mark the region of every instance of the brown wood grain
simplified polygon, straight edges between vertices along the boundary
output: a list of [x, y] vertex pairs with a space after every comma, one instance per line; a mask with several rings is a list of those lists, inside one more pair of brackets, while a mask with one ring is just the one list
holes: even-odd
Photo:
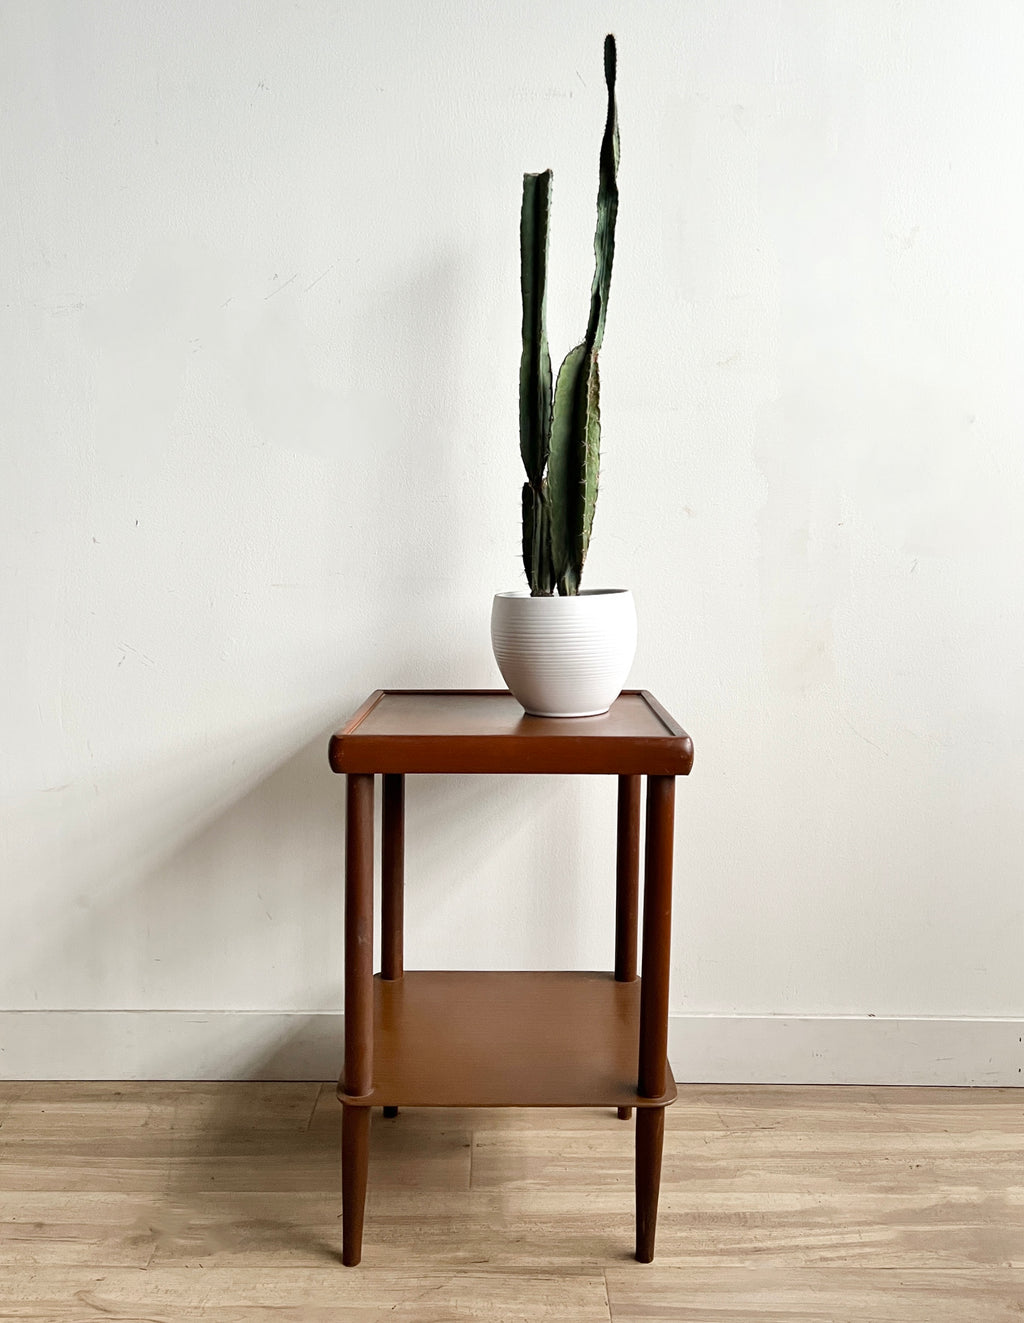
[[385, 774], [383, 778], [382, 812], [381, 881], [381, 973], [383, 978], [391, 980], [402, 977], [404, 965], [404, 863], [405, 841], [405, 777], [400, 774]]
[[[344, 1263], [359, 1263], [368, 1167], [368, 1120], [352, 1109], [380, 1105], [391, 1122], [402, 1106], [564, 1106], [614, 1104], [619, 1119], [629, 1119], [632, 1107], [662, 1107], [675, 1096], [666, 1056], [675, 774], [689, 773], [694, 750], [687, 734], [647, 691], [623, 691], [605, 714], [583, 719], [543, 719], [527, 715], [506, 690], [376, 690], [330, 742], [330, 766], [347, 777], [345, 941], [346, 1060], [338, 1094], [343, 1104]], [[404, 776], [421, 772], [618, 774], [620, 783], [615, 974], [505, 973], [460, 974], [432, 972], [404, 976], [401, 927], [404, 880]], [[654, 1250], [663, 1120], [638, 1115], [635, 1153], [638, 1224], [637, 1256], [647, 1263]], [[376, 774], [383, 773], [382, 854], [382, 974], [371, 991], [373, 876], [373, 786]], [[640, 775], [649, 777], [642, 981], [635, 985]]]
[[[350, 1102], [372, 1106], [499, 1107], [508, 1106], [663, 1106], [675, 1097], [675, 1087], [664, 1059], [658, 1093], [642, 1098], [636, 1090], [641, 981], [619, 982], [611, 973], [547, 972], [407, 971], [399, 981], [374, 978], [374, 1088]], [[349, 1101], [347, 1091], [339, 1085], [339, 1096]]]
[[637, 977], [637, 946], [639, 903], [639, 871], [642, 780], [640, 776], [619, 776], [618, 781], [616, 852], [616, 903], [614, 971], [616, 979], [629, 982]]
[[528, 716], [507, 691], [387, 691], [376, 691], [350, 720], [331, 737], [329, 753], [332, 770], [341, 773], [550, 773], [686, 775], [693, 764], [693, 747], [689, 736], [646, 691], [624, 691], [606, 714], [585, 718], [545, 718]]
[[374, 854], [373, 845], [374, 777], [364, 774], [350, 774], [347, 780], [345, 899], [345, 1052], [344, 1075], [347, 1092], [352, 1095], [366, 1094], [370, 1091], [373, 1071], [373, 1010], [371, 982], [373, 973], [373, 900]]

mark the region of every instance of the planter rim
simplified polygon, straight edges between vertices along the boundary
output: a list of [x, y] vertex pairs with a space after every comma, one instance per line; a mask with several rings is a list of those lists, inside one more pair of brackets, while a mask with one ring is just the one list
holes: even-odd
[[499, 592], [495, 594], [496, 598], [525, 600], [570, 602], [581, 598], [629, 594], [631, 590], [627, 588], [600, 588], [582, 590], [577, 594], [568, 596], [554, 595], [533, 597], [529, 590], [519, 589]]

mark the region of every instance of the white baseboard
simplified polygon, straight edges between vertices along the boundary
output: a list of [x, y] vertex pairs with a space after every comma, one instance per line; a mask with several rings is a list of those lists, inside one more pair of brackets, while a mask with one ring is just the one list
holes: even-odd
[[343, 1016], [339, 1013], [294, 1013], [227, 1011], [82, 1011], [0, 1011], [0, 1079], [145, 1080], [327, 1080], [339, 1076], [343, 1053]]
[[977, 1086], [1024, 1086], [1024, 1020], [1009, 1018], [971, 1018], [840, 1016], [677, 1015], [669, 1018], [669, 1054], [678, 1082], [733, 1083]]
[[[679, 1083], [867, 1084], [883, 1085], [1024, 1086], [1024, 1020], [1005, 1018], [948, 1018], [798, 1017], [743, 1015], [675, 1015], [669, 1018], [669, 1054]], [[329, 1080], [337, 1077], [342, 1063], [343, 1019], [340, 1013], [133, 1011], [0, 1011], [0, 1079], [205, 1080]]]

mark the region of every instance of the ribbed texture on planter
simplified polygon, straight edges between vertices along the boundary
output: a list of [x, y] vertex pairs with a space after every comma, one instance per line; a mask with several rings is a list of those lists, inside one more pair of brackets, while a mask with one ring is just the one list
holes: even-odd
[[598, 715], [606, 711], [621, 691], [631, 667], [636, 648], [637, 624], [634, 601], [629, 590], [599, 590], [566, 597], [531, 597], [527, 591], [500, 593], [494, 597], [491, 618], [491, 638], [495, 658], [508, 689], [531, 715], [569, 717]]

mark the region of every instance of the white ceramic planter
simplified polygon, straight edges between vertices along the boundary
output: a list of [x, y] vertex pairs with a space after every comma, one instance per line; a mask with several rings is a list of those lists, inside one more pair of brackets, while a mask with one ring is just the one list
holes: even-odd
[[527, 590], [498, 593], [494, 599], [491, 617], [491, 638], [495, 659], [509, 689], [530, 715], [552, 717], [578, 717], [604, 714], [621, 691], [634, 658], [637, 636], [637, 621], [634, 601], [628, 589], [583, 591], [577, 596], [531, 597]]

